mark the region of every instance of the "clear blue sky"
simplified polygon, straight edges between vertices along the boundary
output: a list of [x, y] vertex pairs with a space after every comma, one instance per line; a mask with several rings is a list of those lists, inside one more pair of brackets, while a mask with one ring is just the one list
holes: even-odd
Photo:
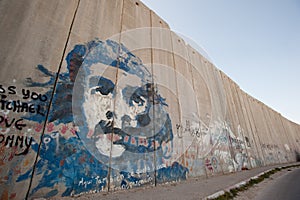
[[180, 1], [170, 0], [142, 0], [147, 6], [153, 10], [163, 19], [168, 23], [173, 31], [178, 32], [193, 39], [198, 45], [204, 48], [215, 65], [232, 79], [246, 92], [282, 114], [285, 117], [299, 124], [300, 124], [300, 0], [190, 0]]

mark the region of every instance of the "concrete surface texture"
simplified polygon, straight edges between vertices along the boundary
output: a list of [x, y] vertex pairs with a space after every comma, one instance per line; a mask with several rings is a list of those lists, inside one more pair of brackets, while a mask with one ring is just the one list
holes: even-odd
[[1, 60], [0, 107], [0, 199], [15, 199], [69, 196], [93, 192], [106, 192], [151, 186], [188, 180], [196, 177], [203, 179], [247, 169], [282, 163], [290, 163], [298, 160], [300, 151], [299, 140], [300, 126], [284, 118], [277, 112], [245, 93], [227, 76], [169, 29], [168, 24], [139, 1], [129, 0], [54, 0], [50, 1], [36, 0], [1, 0], [0, 5], [0, 37], [1, 43], [0, 56]]

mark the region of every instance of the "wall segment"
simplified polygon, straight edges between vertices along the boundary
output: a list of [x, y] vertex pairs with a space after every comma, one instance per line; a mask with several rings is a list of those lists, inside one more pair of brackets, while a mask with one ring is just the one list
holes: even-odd
[[300, 146], [299, 142], [300, 126], [286, 119], [270, 108], [247, 94], [235, 83], [170, 29], [168, 24], [141, 2], [132, 0], [55, 0], [48, 2], [40, 0], [27, 1], [11, 0], [1, 0], [0, 5], [0, 38], [2, 45], [0, 52], [1, 63], [0, 102], [0, 199], [17, 199], [60, 196], [70, 196], [94, 191], [104, 192], [185, 180], [192, 177], [206, 178], [218, 174], [224, 174], [271, 164], [295, 162], [299, 159]]

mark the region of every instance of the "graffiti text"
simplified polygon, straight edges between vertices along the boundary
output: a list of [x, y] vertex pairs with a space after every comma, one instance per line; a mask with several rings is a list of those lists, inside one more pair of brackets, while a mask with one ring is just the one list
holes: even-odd
[[22, 136], [12, 135], [8, 135], [0, 134], [0, 144], [3, 144], [8, 147], [18, 147], [22, 149], [24, 146], [25, 148], [25, 150], [24, 151], [20, 153], [16, 153], [15, 155], [26, 155], [28, 152], [31, 145], [33, 141], [33, 139], [31, 136], [30, 138]]
[[5, 95], [1, 95], [0, 105], [0, 109], [3, 110], [7, 110], [19, 113], [21, 112], [31, 113], [35, 113], [44, 116], [46, 115], [41, 111], [42, 109], [40, 105], [31, 104], [25, 103], [27, 102], [22, 102], [19, 100], [16, 101], [6, 100], [7, 96]]
[[23, 119], [17, 119], [17, 120], [14, 118], [13, 117], [10, 121], [7, 117], [0, 115], [0, 124], [4, 123], [4, 125], [6, 128], [10, 128], [11, 126], [15, 126], [16, 129], [21, 130], [22, 130], [23, 127], [26, 127], [26, 124], [22, 123]]

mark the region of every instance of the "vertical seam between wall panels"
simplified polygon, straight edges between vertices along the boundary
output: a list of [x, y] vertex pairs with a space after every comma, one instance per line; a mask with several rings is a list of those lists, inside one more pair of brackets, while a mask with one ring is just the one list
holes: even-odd
[[[251, 102], [249, 102], [250, 100], [248, 99], [248, 103], [249, 105], [252, 104], [251, 108], [253, 109], [250, 109], [251, 113], [250, 112], [252, 119], [252, 120], [254, 123], [255, 132], [254, 135], [256, 135], [259, 141], [258, 142], [260, 146], [260, 149], [262, 156], [264, 164], [263, 164], [265, 167], [266, 163], [265, 153], [264, 150], [262, 148], [261, 139], [258, 133], [256, 120], [255, 119], [253, 113], [253, 111], [257, 110], [256, 109], [256, 105], [257, 107], [255, 100], [253, 103], [253, 100], [251, 104]], [[254, 110], [253, 108], [254, 106]]]
[[31, 189], [34, 176], [37, 163], [39, 155], [41, 148], [41, 146], [45, 132], [46, 127], [50, 111], [52, 106], [52, 102], [55, 92], [61, 69], [65, 54], [69, 41], [73, 26], [76, 16], [79, 7], [80, 1], [81, 0], [78, 0], [77, 3], [73, 17], [71, 23], [65, 44], [60, 61], [58, 71], [56, 75], [56, 77], [51, 95], [51, 96], [45, 119], [45, 122], [43, 128], [42, 133], [40, 137], [40, 141], [38, 147], [37, 153], [35, 158], [31, 175], [29, 186], [26, 194], [25, 199], [28, 199], [29, 195]]
[[[219, 70], [212, 64], [214, 63], [209, 62], [212, 66], [212, 72], [214, 81], [216, 85], [216, 90], [219, 95], [218, 96], [218, 100], [220, 111], [219, 115], [223, 115], [222, 110], [223, 112], [222, 105], [223, 107], [222, 102], [223, 104], [222, 100], [224, 96], [225, 97], [224, 114], [224, 122], [226, 118], [227, 99], [227, 95], [226, 95], [224, 82], [221, 75], [220, 76]], [[218, 157], [220, 165], [221, 170], [223, 175], [225, 174], [223, 167], [224, 162], [221, 162], [221, 155], [218, 156]], [[223, 89], [224, 95], [221, 94], [222, 92], [220, 88], [222, 87]], [[217, 77], [219, 74], [220, 78]], [[229, 137], [228, 139], [231, 141]], [[222, 97], [219, 96], [222, 95]], [[233, 158], [232, 158], [233, 160], [235, 159]], [[229, 150], [230, 152], [230, 147]], [[219, 112], [218, 110], [217, 112]]]
[[[235, 115], [233, 115], [232, 106], [228, 106], [229, 102], [229, 104], [234, 104], [233, 100], [232, 91], [230, 85], [230, 78], [226, 76], [222, 76], [221, 79], [222, 83], [224, 87], [224, 90], [228, 90], [227, 91], [225, 95], [226, 106], [227, 106], [229, 107], [226, 110], [224, 121], [226, 122], [225, 128], [226, 132], [226, 136], [228, 139], [228, 151], [230, 152], [230, 156], [233, 161], [234, 159], [234, 157], [235, 149], [233, 148], [232, 141], [229, 130], [228, 131], [226, 119], [228, 117], [230, 131], [232, 131], [231, 128], [232, 127], [234, 131], [234, 128], [232, 124], [233, 119], [231, 118]], [[233, 163], [233, 167], [236, 172], [236, 170], [234, 164]], [[227, 117], [227, 110], [229, 114]]]
[[[260, 103], [262, 103], [258, 100], [256, 100], [256, 104], [258, 112], [261, 112], [259, 113], [261, 116], [262, 124], [261, 128], [263, 132], [260, 132], [266, 137], [263, 137], [264, 142], [269, 139], [267, 133], [264, 131], [266, 131], [265, 122], [265, 117], [262, 109]], [[266, 156], [265, 158], [269, 158], [268, 153], [268, 152], [264, 146], [263, 151], [264, 152]], [[269, 163], [265, 165], [271, 165], [271, 164], [270, 160], [264, 160]], [[262, 144], [265, 145], [265, 143]]]
[[[124, 16], [123, 18], [124, 12], [124, 4], [125, 0], [123, 0], [122, 3], [120, 25], [118, 42], [119, 46], [118, 44], [117, 61], [116, 70], [116, 74], [115, 79], [116, 77], [115, 84], [115, 88], [117, 94], [117, 92], [118, 77], [120, 62], [121, 42], [121, 41], [123, 22]], [[112, 166], [112, 156], [113, 144], [113, 140], [111, 140], [110, 150], [109, 163], [107, 178], [108, 182], [108, 192], [110, 191], [111, 179], [110, 174], [111, 176]], [[114, 97], [113, 104], [113, 111], [115, 114], [116, 107], [116, 103], [117, 99], [115, 98]], [[115, 116], [114, 114], [112, 126], [113, 128], [114, 126]], [[114, 136], [114, 128], [112, 130], [112, 139]]]
[[[267, 121], [267, 124], [266, 122], [269, 132], [269, 134], [273, 144], [272, 144], [273, 146], [276, 142], [277, 143], [273, 136], [274, 127], [272, 125], [270, 113], [270, 108], [265, 106], [265, 111], [264, 113], [266, 114], [264, 114]], [[276, 155], [278, 163], [280, 163], [280, 159], [279, 157], [278, 150], [275, 150], [275, 155]], [[273, 153], [274, 151], [274, 150], [272, 151]], [[269, 125], [268, 123], [269, 120]]]
[[283, 149], [284, 147], [282, 142], [285, 141], [283, 139], [281, 142], [281, 138], [279, 137], [281, 132], [276, 122], [276, 115], [275, 111], [271, 108], [269, 108], [269, 114], [271, 122], [272, 128], [273, 126], [273, 132], [274, 130], [273, 134], [275, 134], [274, 136], [276, 144], [278, 145], [278, 149], [275, 147], [277, 150], [276, 150], [278, 154], [278, 156], [280, 163], [284, 163], [285, 162], [283, 158], [284, 149]]
[[[232, 81], [232, 83], [230, 80], [229, 85], [229, 90], [230, 88], [234, 109], [235, 112], [232, 113], [234, 113], [233, 117], [236, 118], [237, 123], [238, 121], [238, 127], [239, 125], [241, 129], [241, 122], [244, 121], [239, 118], [240, 117], [238, 113], [239, 110], [238, 105], [240, 105], [240, 102], [238, 100], [238, 96], [236, 88], [237, 85]], [[244, 137], [243, 131], [241, 131], [242, 138], [242, 142], [243, 140], [244, 144], [246, 144], [244, 140], [245, 140]], [[245, 147], [245, 148], [247, 156], [248, 158], [248, 152], [246, 146]], [[239, 130], [237, 130], [237, 135], [234, 136], [238, 137], [239, 135]], [[234, 127], [233, 127], [234, 129], [236, 128]], [[242, 167], [241, 170], [243, 167], [242, 165]], [[243, 166], [243, 163], [242, 164]]]
[[295, 152], [296, 150], [294, 143], [291, 142], [289, 137], [287, 133], [287, 131], [284, 125], [282, 120], [282, 116], [278, 116], [281, 118], [279, 118], [283, 128], [284, 134], [286, 135], [288, 143], [293, 146], [294, 150]]
[[[255, 128], [255, 123], [253, 119], [252, 112], [249, 102], [249, 97], [246, 93], [244, 94], [245, 98], [245, 104], [247, 107], [246, 111], [248, 118], [249, 123], [251, 131], [251, 132], [256, 149], [258, 158], [264, 162], [264, 156], [261, 147], [259, 138], [256, 136], [255, 132], [256, 126]], [[261, 166], [262, 161], [258, 164]]]
[[[174, 49], [172, 37], [172, 33], [170, 29], [171, 46], [171, 49], [173, 61], [174, 66], [175, 78], [176, 83], [175, 81], [176, 92], [177, 98], [179, 94], [179, 92], [177, 78], [177, 74], [175, 58]], [[181, 113], [179, 111], [179, 117], [181, 117]], [[179, 100], [178, 103], [179, 105]]]
[[[226, 89], [224, 83], [224, 79], [222, 75], [218, 69], [217, 73], [214, 72], [215, 75], [214, 76], [215, 82], [217, 82], [215, 78], [215, 76], [220, 75], [219, 76], [221, 77], [218, 79], [218, 84], [217, 86], [217, 90], [219, 90], [219, 94], [221, 94], [220, 87], [222, 87], [224, 92], [224, 96], [222, 97], [225, 97], [224, 114], [224, 121], [227, 121], [225, 120], [226, 118], [226, 113], [227, 109], [226, 111], [227, 103], [227, 96], [225, 90]], [[218, 159], [219, 158], [220, 167], [222, 171], [223, 176], [225, 173], [223, 168], [226, 163], [226, 161], [222, 161], [221, 157], [219, 155]], [[220, 103], [221, 112], [223, 111], [222, 106], [223, 106], [222, 104], [222, 100], [218, 102]], [[226, 132], [226, 137], [228, 137], [227, 130]], [[213, 105], [212, 98], [211, 100], [211, 104]], [[230, 149], [228, 145], [229, 153], [230, 151]], [[230, 157], [232, 157], [231, 153], [230, 153]], [[220, 96], [219, 95], [219, 99], [220, 100]], [[227, 139], [230, 140], [230, 138]]]
[[[268, 141], [271, 141], [271, 143], [274, 143], [271, 133], [271, 131], [268, 124], [268, 120], [265, 111], [266, 113], [265, 105], [261, 103], [261, 105], [260, 105], [264, 121], [265, 126], [266, 128], [267, 134], [266, 132], [268, 139]], [[274, 162], [272, 159], [271, 163], [272, 162], [271, 164], [277, 164], [278, 160], [278, 155], [276, 152], [275, 155], [277, 157], [277, 161], [276, 163], [272, 163]], [[274, 157], [273, 155], [272, 157]], [[269, 152], [269, 149], [268, 150]]]
[[[238, 104], [240, 108], [240, 110], [242, 113], [241, 118], [243, 119], [239, 120], [238, 118], [239, 123], [243, 122], [245, 126], [246, 127], [247, 127], [245, 118], [241, 101], [240, 97], [241, 98], [238, 92], [239, 89], [240, 91], [240, 88], [234, 87], [235, 93], [236, 91], [236, 96]], [[251, 167], [252, 168], [253, 168], [251, 164], [251, 159], [250, 161], [249, 153], [247, 147], [247, 141], [245, 141], [246, 139], [245, 140], [244, 130], [241, 130], [242, 138], [243, 136], [243, 141], [245, 145], [245, 149], [247, 157], [247, 159]], [[241, 127], [241, 124], [240, 125]]]
[[[187, 49], [188, 45], [185, 45], [186, 49], [187, 57], [188, 60], [187, 65], [189, 71], [191, 75], [193, 91], [195, 91], [195, 83], [193, 73], [193, 68], [194, 66], [196, 70], [201, 76], [201, 77], [205, 83], [206, 85], [206, 81], [201, 73], [196, 69], [196, 66], [195, 66], [191, 63], [191, 59], [188, 48]], [[208, 175], [207, 170], [205, 165], [203, 165], [206, 177], [207, 179], [208, 177]], [[203, 123], [209, 131], [209, 124], [207, 127], [205, 123]], [[198, 156], [198, 152], [199, 148], [197, 144], [197, 146], [197, 154]], [[199, 113], [199, 120], [201, 120], [200, 117], [200, 112], [198, 111]], [[205, 156], [201, 158], [201, 159], [205, 160]], [[211, 96], [209, 91], [209, 94], [211, 100]], [[184, 157], [183, 155], [183, 160], [185, 163]], [[196, 101], [198, 101], [197, 99], [196, 97]], [[201, 64], [201, 59], [200, 62]], [[209, 88], [207, 89], [209, 90]], [[196, 108], [198, 109], [198, 107]]]
[[[253, 131], [250, 123], [248, 114], [246, 109], [246, 105], [243, 96], [244, 98], [244, 94], [242, 90], [241, 91], [239, 96], [238, 94], [239, 100], [243, 114], [244, 122], [248, 130], [246, 131], [248, 132], [250, 127], [251, 131], [247, 136], [250, 137], [250, 133], [251, 135], [254, 140], [257, 155], [259, 155], [257, 148], [257, 146], [253, 135]], [[250, 157], [249, 160], [251, 168], [255, 168], [256, 167], [252, 166], [251, 159]], [[246, 140], [246, 144], [244, 145], [248, 145]], [[247, 120], [248, 122], [248, 123], [246, 122]], [[249, 142], [250, 144], [250, 141], [248, 141]], [[249, 140], [249, 138], [247, 139]], [[248, 155], [248, 152], [247, 153]]]
[[[179, 119], [179, 123], [181, 123], [182, 116], [181, 113], [181, 109], [179, 93], [178, 84], [178, 80], [176, 66], [174, 50], [173, 41], [172, 32], [170, 29], [169, 34], [170, 32], [171, 44], [171, 49], [173, 61], [174, 67], [175, 84], [176, 90], [176, 95], [178, 99], [178, 109]], [[182, 145], [183, 152], [183, 158], [185, 155], [183, 144]], [[197, 146], [197, 158], [198, 156], [198, 144]], [[186, 164], [184, 160], [183, 161], [183, 165], [185, 166]], [[177, 132], [177, 136], [179, 139], [178, 134], [178, 130]], [[181, 142], [183, 139], [184, 138], [180, 138]], [[194, 90], [194, 86], [192, 84], [193, 88], [193, 92]], [[193, 79], [192, 77], [192, 81], [193, 83]], [[198, 107], [196, 108], [198, 109]], [[196, 111], [198, 112], [198, 110]], [[197, 106], [197, 103], [196, 104]]]
[[[189, 55], [189, 51], [187, 47], [187, 45], [185, 45], [186, 49], [186, 55], [188, 60], [187, 65], [187, 67], [191, 75], [191, 79], [192, 83], [193, 91], [195, 91], [194, 80], [192, 68], [193, 66], [191, 62], [190, 56]], [[185, 155], [183, 152], [183, 160], [182, 158], [183, 163], [187, 163], [185, 161]], [[181, 140], [182, 148], [184, 152], [183, 140]], [[206, 176], [207, 177], [208, 177], [207, 175], [206, 168], [204, 165]], [[197, 154], [198, 152], [198, 144], [197, 146]], [[199, 120], [200, 118], [200, 112], [199, 114]], [[183, 37], [182, 40], [184, 40]]]
[[[153, 20], [152, 18], [153, 12], [154, 11], [150, 10], [150, 26], [151, 24], [150, 34], [151, 52], [151, 65], [152, 83], [151, 91], [152, 93], [153, 109], [153, 121], [155, 121], [155, 104], [154, 83], [154, 73], [153, 64], [154, 60], [153, 49]], [[154, 143], [153, 141], [154, 152], [153, 157], [154, 155], [154, 186], [158, 185], [157, 184], [157, 180], [156, 157], [156, 144], [155, 139], [156, 141], [155, 132], [155, 124], [153, 123], [153, 130]]]

